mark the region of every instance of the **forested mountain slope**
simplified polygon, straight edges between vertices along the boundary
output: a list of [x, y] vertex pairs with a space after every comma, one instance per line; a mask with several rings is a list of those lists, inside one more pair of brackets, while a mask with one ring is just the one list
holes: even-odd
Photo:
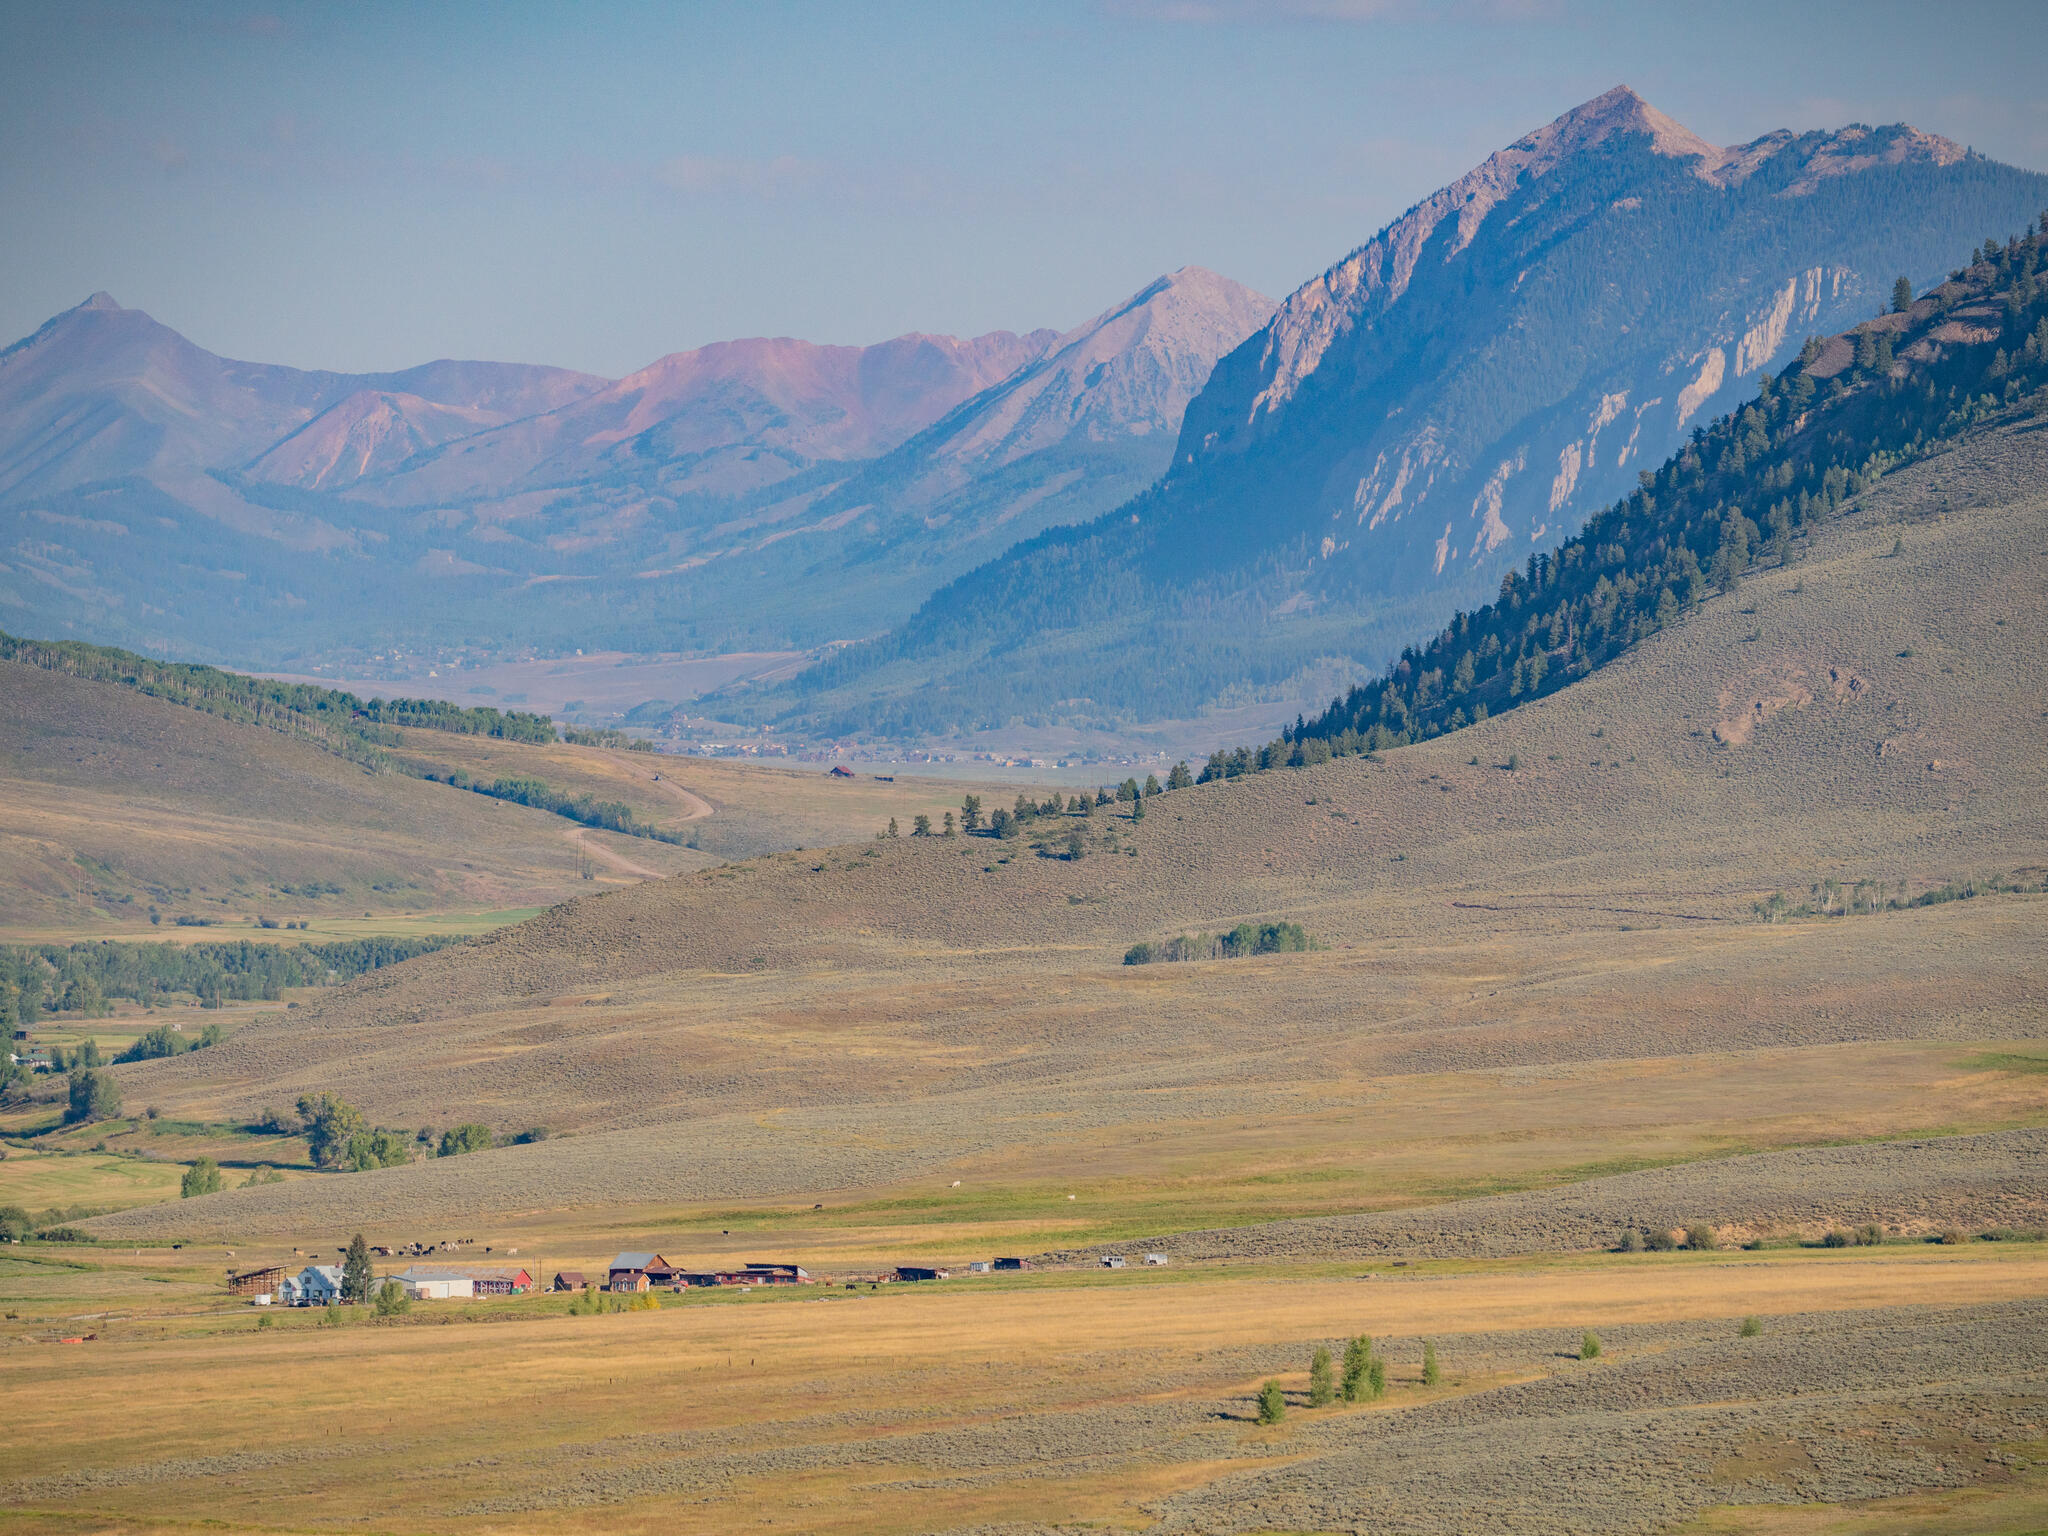
[[[1475, 612], [1460, 614], [1428, 645], [1408, 648], [1387, 676], [1336, 701], [1313, 721], [1301, 721], [1259, 752], [1217, 753], [1204, 772], [1211, 777], [1244, 771], [1249, 764], [1314, 759], [1425, 739], [1550, 692], [1592, 671], [1690, 611], [1711, 593], [1732, 594], [1756, 563], [1785, 565], [1847, 499], [1902, 464], [1940, 454], [1978, 424], [2015, 409], [2038, 411], [2048, 387], [2048, 231], [2036, 225], [2023, 237], [1985, 242], [1967, 266], [1918, 299], [1901, 285], [1891, 312], [1831, 339], [1811, 338], [1784, 373], [1762, 377], [1756, 398], [1695, 432], [1686, 447], [1554, 552], [1504, 576], [1498, 600]], [[1716, 730], [1746, 737], [1752, 725], [1735, 720]]]
[[1265, 328], [1226, 358], [1189, 408], [1171, 471], [1145, 495], [1090, 526], [1052, 531], [942, 590], [896, 633], [840, 654], [796, 682], [789, 720], [909, 735], [1018, 721], [1104, 724], [1194, 713], [1230, 690], [1284, 697], [1300, 669], [1323, 655], [1376, 667], [1537, 552], [1548, 551], [1803, 342], [1884, 307], [1899, 274], [1924, 284], [1985, 232], [2017, 228], [2048, 201], [2048, 178], [1997, 164], [1909, 127], [1772, 135], [1733, 149], [1711, 147], [1620, 88], [1501, 151], [1289, 298]]

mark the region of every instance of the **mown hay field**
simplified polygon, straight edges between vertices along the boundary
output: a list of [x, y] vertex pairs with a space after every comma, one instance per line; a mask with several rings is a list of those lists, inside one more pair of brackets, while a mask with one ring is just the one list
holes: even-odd
[[88, 1153], [50, 1154], [13, 1149], [0, 1164], [0, 1205], [18, 1205], [37, 1215], [52, 1208], [86, 1207], [103, 1210], [175, 1200], [186, 1165]]

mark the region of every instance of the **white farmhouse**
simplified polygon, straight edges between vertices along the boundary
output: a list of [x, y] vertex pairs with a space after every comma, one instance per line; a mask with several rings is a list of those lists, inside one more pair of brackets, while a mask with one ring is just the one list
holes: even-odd
[[297, 1306], [323, 1306], [340, 1302], [343, 1297], [343, 1270], [340, 1266], [324, 1265], [308, 1265], [296, 1279]]

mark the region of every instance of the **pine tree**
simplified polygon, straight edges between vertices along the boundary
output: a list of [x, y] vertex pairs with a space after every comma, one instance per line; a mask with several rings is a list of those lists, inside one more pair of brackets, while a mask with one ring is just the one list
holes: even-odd
[[912, 837], [931, 837], [931, 820], [928, 814], [917, 814], [913, 821]]
[[1911, 309], [1914, 299], [1913, 287], [1909, 278], [1901, 274], [1895, 281], [1892, 297], [1892, 310], [1896, 313], [1905, 313]]
[[885, 836], [893, 839], [899, 837], [899, 829], [897, 819], [892, 816], [889, 820]]
[[1190, 787], [1194, 781], [1191, 773], [1185, 761], [1180, 761], [1169, 773], [1166, 787], [1170, 790]]
[[969, 834], [979, 830], [982, 823], [982, 809], [980, 796], [969, 794], [963, 798], [961, 827]]
[[1080, 827], [1073, 827], [1069, 833], [1066, 844], [1066, 857], [1071, 862], [1079, 862], [1086, 854], [1086, 845], [1084, 836]]
[[344, 1299], [356, 1302], [367, 1302], [371, 1296], [374, 1276], [372, 1263], [367, 1244], [362, 1233], [358, 1232], [352, 1239], [344, 1258], [342, 1292]]
[[1325, 1407], [1336, 1399], [1336, 1386], [1331, 1354], [1327, 1347], [1319, 1346], [1313, 1353], [1310, 1371], [1310, 1406], [1315, 1407]]

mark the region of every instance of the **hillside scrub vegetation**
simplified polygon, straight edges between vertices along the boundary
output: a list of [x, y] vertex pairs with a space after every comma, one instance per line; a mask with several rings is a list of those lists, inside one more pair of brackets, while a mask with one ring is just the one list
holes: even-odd
[[1756, 564], [1795, 562], [1803, 539], [1884, 474], [1944, 450], [1949, 443], [2048, 386], [2048, 212], [2040, 223], [2008, 241], [1986, 240], [1967, 266], [1910, 306], [1831, 339], [1812, 338], [1782, 374], [1762, 377], [1754, 400], [1694, 432], [1690, 443], [1555, 551], [1505, 575], [1496, 602], [1458, 615], [1428, 644], [1408, 648], [1382, 679], [1353, 689], [1312, 720], [1300, 719], [1271, 744], [1212, 753], [1203, 781], [1387, 749], [1444, 734], [1569, 685], [1719, 594], [1733, 592]]
[[2018, 876], [1972, 878], [1949, 882], [1909, 896], [1903, 879], [1889, 895], [1886, 881], [1864, 878], [1848, 884], [1831, 877], [1813, 883], [1808, 901], [1795, 904], [1780, 891], [1752, 906], [1753, 915], [1769, 924], [1807, 917], [1835, 917], [1907, 910], [1973, 899], [1981, 895], [2048, 892], [2048, 874], [2032, 882]]

